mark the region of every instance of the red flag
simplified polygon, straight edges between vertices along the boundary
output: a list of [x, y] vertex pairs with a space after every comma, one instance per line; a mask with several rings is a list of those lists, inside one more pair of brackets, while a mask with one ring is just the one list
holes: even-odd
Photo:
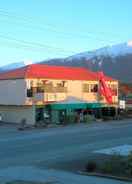
[[103, 72], [99, 72], [99, 77], [100, 87], [100, 91], [101, 95], [103, 95], [106, 99], [109, 104], [113, 103], [112, 102], [112, 95], [113, 97], [112, 91], [107, 85], [105, 80]]

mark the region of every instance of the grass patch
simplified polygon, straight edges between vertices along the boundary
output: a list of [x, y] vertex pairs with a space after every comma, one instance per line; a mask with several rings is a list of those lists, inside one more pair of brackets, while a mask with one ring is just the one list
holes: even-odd
[[132, 151], [128, 156], [124, 157], [117, 154], [112, 154], [114, 155], [110, 156], [106, 159], [104, 161], [102, 160], [99, 162], [93, 160], [93, 159], [86, 164], [85, 171], [89, 173], [93, 172], [95, 173], [114, 176], [119, 177], [124, 177], [132, 179]]

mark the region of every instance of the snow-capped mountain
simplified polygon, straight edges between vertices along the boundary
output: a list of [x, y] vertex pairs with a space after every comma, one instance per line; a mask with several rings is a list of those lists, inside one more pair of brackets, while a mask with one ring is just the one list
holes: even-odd
[[6, 65], [2, 66], [1, 69], [3, 71], [15, 69], [21, 67], [25, 66], [24, 65], [24, 62], [19, 62], [17, 63], [13, 63]]
[[71, 56], [66, 59], [67, 61], [76, 60], [74, 59], [79, 60], [83, 58], [88, 59], [90, 59], [96, 56], [97, 57], [103, 56], [105, 57], [109, 56], [110, 57], [114, 57], [112, 58], [119, 56], [119, 55], [122, 56], [128, 54], [132, 54], [132, 41], [131, 41], [121, 44], [109, 46], [106, 46], [106, 47], [95, 50], [89, 52], [85, 52]]
[[[90, 69], [94, 71], [98, 71], [101, 70], [108, 75], [115, 78], [116, 79], [126, 82], [131, 82], [132, 84], [132, 40], [128, 42], [111, 46], [107, 46], [103, 48], [98, 49], [91, 51], [80, 53], [66, 58], [62, 58], [45, 60], [39, 63], [43, 64], [58, 65], [68, 66], [85, 67]], [[10, 70], [12, 69], [21, 67], [32, 63], [31, 61], [24, 61], [26, 62], [13, 63], [0, 68], [0, 71]]]
[[59, 65], [72, 66], [85, 67], [90, 69], [94, 71], [99, 71], [101, 70], [108, 75], [116, 79], [126, 82], [132, 82], [132, 41], [131, 41], [117, 45], [109, 46], [95, 50], [89, 52], [85, 52], [71, 56], [62, 60], [60, 60], [53, 62], [53, 59], [52, 62], [49, 61], [45, 63], [49, 64]]
[[12, 64], [5, 65], [0, 68], [0, 71], [6, 71], [15, 69], [25, 66], [29, 64], [32, 64], [32, 61], [28, 60], [25, 60], [25, 61], [14, 63], [10, 63]]

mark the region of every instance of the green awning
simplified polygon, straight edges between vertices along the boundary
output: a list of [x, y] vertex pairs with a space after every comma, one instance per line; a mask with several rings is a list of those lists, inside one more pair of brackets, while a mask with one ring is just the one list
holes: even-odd
[[97, 108], [101, 108], [102, 106], [102, 104], [100, 103], [59, 103], [61, 104], [57, 103], [55, 104], [50, 104], [51, 109], [54, 110], [64, 110], [73, 109], [71, 110], [76, 109], [88, 109], [88, 108], [92, 109]]
[[103, 107], [103, 104], [99, 103], [87, 103], [87, 108], [92, 108], [90, 109], [99, 108]]

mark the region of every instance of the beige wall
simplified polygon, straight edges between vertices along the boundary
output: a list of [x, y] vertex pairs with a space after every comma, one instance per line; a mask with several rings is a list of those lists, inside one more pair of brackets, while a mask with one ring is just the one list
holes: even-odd
[[0, 80], [0, 104], [3, 105], [23, 105], [25, 103], [26, 97], [26, 81], [23, 79], [18, 79], [16, 80]]
[[45, 93], [44, 96], [44, 100], [47, 101], [62, 101], [66, 99], [67, 97], [67, 93], [62, 93], [64, 92], [60, 93], [54, 93], [56, 94], [50, 93]]
[[[55, 101], [62, 101], [66, 99], [66, 98], [70, 96], [75, 97], [81, 100], [84, 100], [90, 102], [98, 102], [100, 100], [100, 102], [105, 103], [107, 103], [106, 102], [105, 98], [104, 98], [100, 99], [98, 93], [88, 92], [83, 92], [83, 84], [98, 84], [98, 81], [83, 81], [75, 80], [77, 81], [67, 80], [68, 81], [64, 80], [68, 83], [65, 84], [67, 88], [67, 92], [65, 93], [44, 93], [41, 100], [39, 99], [37, 102], [37, 97], [32, 98], [34, 99], [29, 98], [28, 97], [26, 102], [27, 106], [29, 104], [31, 105], [33, 101], [37, 104], [43, 104], [45, 100], [46, 101], [50, 101], [48, 102]], [[36, 86], [38, 80], [36, 79], [30, 79], [28, 80], [27, 81], [27, 85], [28, 87], [31, 80], [33, 82], [33, 86]], [[62, 80], [54, 80], [50, 79], [48, 80], [53, 82], [53, 86], [56, 86], [57, 83], [61, 81]], [[108, 84], [113, 84], [117, 85], [117, 89], [118, 87], [118, 82], [116, 81], [111, 81], [113, 82], [108, 82]], [[114, 103], [118, 103], [118, 96], [114, 97], [113, 96]], [[45, 79], [39, 79], [40, 81]]]
[[29, 106], [0, 106], [0, 114], [2, 115], [2, 119], [4, 122], [13, 123], [20, 123], [20, 121], [24, 118], [26, 118], [27, 122], [27, 124], [34, 124], [35, 122], [35, 112], [33, 107]]
[[83, 81], [68, 81], [68, 96], [74, 96], [74, 97], [82, 99], [83, 97], [82, 85]]
[[[48, 102], [55, 101], [62, 101], [71, 96], [74, 97], [79, 98], [77, 99], [84, 100], [90, 102], [98, 102], [99, 98], [98, 94], [97, 93], [85, 92], [83, 91], [83, 87], [82, 87], [84, 83], [91, 84], [98, 84], [98, 81], [83, 81], [75, 80], [77, 81], [67, 80], [65, 86], [67, 88], [67, 92], [60, 92], [56, 93], [46, 92], [40, 95], [37, 94], [33, 97], [35, 98], [28, 98], [27, 96], [26, 89], [30, 87], [30, 83], [31, 81], [33, 82], [33, 86], [36, 86], [38, 81], [37, 79], [25, 79], [27, 80], [21, 79], [17, 79], [15, 80], [0, 80], [0, 105], [27, 105], [38, 104], [42, 104], [45, 102], [50, 101]], [[62, 81], [60, 80], [54, 80], [50, 79], [48, 80], [53, 82], [53, 86], [56, 86], [58, 82]], [[118, 103], [118, 97], [113, 97], [115, 103]], [[111, 84], [114, 84], [118, 86], [118, 82], [116, 81], [112, 81]], [[106, 102], [104, 98], [103, 99], [102, 97], [101, 102]], [[45, 79], [39, 79], [40, 81]]]

